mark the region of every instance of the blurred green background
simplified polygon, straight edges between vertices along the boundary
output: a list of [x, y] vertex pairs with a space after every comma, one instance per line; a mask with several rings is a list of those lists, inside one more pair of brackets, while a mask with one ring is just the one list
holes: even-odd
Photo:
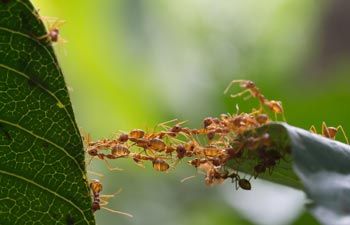
[[[307, 129], [313, 124], [320, 128], [322, 120], [333, 126], [342, 125], [350, 134], [350, 75], [349, 53], [350, 49], [350, 2], [345, 0], [318, 1], [314, 0], [272, 0], [268, 1], [248, 0], [233, 1], [221, 0], [214, 1], [204, 0], [154, 1], [131, 0], [73, 1], [51, 0], [33, 0], [41, 15], [56, 17], [67, 21], [61, 28], [62, 37], [69, 43], [55, 45], [68, 84], [71, 89], [71, 97], [78, 124], [84, 132], [90, 133], [94, 139], [113, 136], [119, 129], [125, 131], [135, 128], [149, 129], [158, 123], [172, 119], [189, 120], [189, 126], [198, 127], [204, 117], [234, 111], [237, 102], [242, 110], [250, 110], [247, 102], [231, 99], [223, 94], [223, 90], [232, 79], [253, 79], [266, 96], [283, 101], [288, 123]], [[183, 164], [169, 174], [157, 173], [148, 164], [146, 169], [139, 168], [129, 161], [120, 161], [113, 165], [124, 168], [122, 172], [109, 173], [104, 164], [94, 160], [88, 170], [105, 174], [102, 180], [105, 187], [104, 193], [111, 193], [122, 187], [123, 192], [110, 201], [109, 208], [130, 212], [135, 216], [131, 219], [102, 210], [96, 213], [97, 223], [101, 225], [118, 224], [166, 225], [247, 224], [270, 225], [305, 224], [318, 224], [304, 209], [305, 197], [302, 192], [257, 180], [253, 182], [253, 191], [235, 191], [231, 183], [209, 188], [204, 185], [202, 176], [180, 184], [181, 179], [197, 172]]]

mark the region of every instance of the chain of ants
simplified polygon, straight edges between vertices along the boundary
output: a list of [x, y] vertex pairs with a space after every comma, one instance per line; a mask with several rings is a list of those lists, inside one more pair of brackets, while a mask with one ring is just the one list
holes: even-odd
[[[189, 164], [204, 174], [206, 185], [222, 184], [228, 178], [235, 184], [236, 189], [251, 190], [250, 178], [255, 178], [266, 172], [271, 173], [280, 160], [284, 159], [285, 155], [291, 153], [286, 149], [276, 149], [276, 145], [271, 139], [269, 133], [258, 134], [253, 132], [246, 136], [247, 131], [252, 131], [270, 122], [270, 117], [263, 108], [268, 108], [272, 113], [281, 114], [284, 120], [284, 111], [280, 101], [268, 100], [260, 91], [252, 81], [246, 80], [233, 80], [224, 92], [228, 92], [232, 84], [238, 83], [245, 90], [230, 97], [242, 96], [246, 93], [259, 100], [260, 106], [258, 110], [253, 109], [251, 113], [221, 114], [219, 118], [208, 117], [202, 120], [203, 128], [193, 129], [183, 126], [184, 122], [174, 120], [157, 125], [161, 128], [159, 131], [149, 132], [139, 129], [132, 130], [128, 133], [122, 133], [114, 139], [105, 139], [93, 142], [86, 139], [87, 144], [86, 151], [93, 158], [104, 160], [110, 170], [120, 170], [116, 168], [111, 168], [107, 160], [131, 159], [139, 166], [143, 167], [145, 162], [150, 162], [156, 171], [166, 172], [173, 168], [181, 161], [187, 159]], [[93, 212], [101, 208], [100, 192], [102, 191], [102, 184], [96, 179], [89, 184], [93, 194]], [[242, 178], [238, 172], [240, 163], [249, 160], [253, 160], [252, 175], [249, 179]], [[343, 131], [342, 127], [327, 127], [323, 122], [321, 135], [328, 138], [334, 139], [339, 129]], [[129, 214], [105, 208], [110, 211], [130, 216]], [[228, 161], [234, 161], [234, 165], [227, 166]], [[316, 133], [316, 129], [312, 126], [311, 131]]]
[[[176, 120], [158, 125], [164, 130], [148, 133], [139, 129], [132, 130], [128, 133], [122, 133], [115, 139], [106, 139], [92, 142], [87, 138], [86, 152], [93, 158], [104, 160], [110, 170], [120, 170], [110, 167], [107, 159], [114, 160], [124, 158], [131, 158], [137, 165], [142, 166], [145, 161], [150, 161], [156, 171], [165, 172], [174, 167], [180, 161], [190, 157], [188, 164], [205, 174], [205, 181], [206, 185], [220, 184], [229, 178], [235, 185], [236, 189], [241, 188], [245, 190], [251, 190], [250, 179], [241, 178], [238, 172], [240, 162], [247, 160], [255, 160], [256, 164], [252, 169], [252, 173], [255, 178], [267, 171], [271, 174], [276, 164], [290, 151], [282, 151], [274, 148], [274, 144], [267, 133], [255, 136], [244, 136], [246, 132], [260, 127], [270, 122], [270, 117], [263, 110], [264, 105], [276, 115], [280, 113], [285, 122], [284, 112], [281, 101], [268, 100], [260, 91], [252, 81], [246, 80], [233, 80], [226, 89], [225, 94], [233, 84], [238, 83], [243, 91], [230, 97], [238, 97], [248, 93], [259, 100], [260, 110], [254, 110], [250, 113], [242, 113], [233, 115], [223, 114], [218, 118], [207, 117], [203, 121], [203, 127], [199, 129], [192, 129], [182, 126], [183, 122], [176, 123], [172, 126], [168, 126], [169, 122], [175, 122]], [[89, 183], [93, 198], [92, 211], [96, 211], [103, 208], [112, 212], [132, 217], [131, 214], [110, 209], [103, 206], [108, 204], [108, 199], [115, 195], [100, 195], [103, 187], [99, 180], [94, 179]], [[65, 21], [53, 18], [40, 17], [36, 11], [37, 18], [47, 20], [47, 34], [36, 38], [49, 43], [66, 42], [60, 35], [59, 27], [63, 25]], [[323, 121], [321, 135], [334, 140], [339, 129], [342, 132], [348, 145], [349, 141], [342, 126], [334, 127], [328, 127]], [[228, 167], [226, 163], [233, 160], [237, 165]], [[316, 129], [313, 125], [309, 131], [318, 134]], [[198, 139], [203, 136], [205, 137], [204, 146]]]

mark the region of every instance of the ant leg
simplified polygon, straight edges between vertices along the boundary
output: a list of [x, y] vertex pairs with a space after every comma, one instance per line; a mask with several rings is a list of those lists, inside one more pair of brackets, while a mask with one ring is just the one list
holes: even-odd
[[40, 41], [41, 40], [46, 39], [47, 42], [49, 42], [49, 34], [45, 34], [43, 35], [35, 38]]
[[238, 190], [239, 188], [238, 179], [236, 178], [234, 182], [235, 182], [235, 189]]
[[349, 141], [344, 129], [343, 128], [340, 124], [336, 129], [341, 131], [345, 139], [347, 144], [349, 144]]
[[324, 121], [322, 123], [322, 136], [329, 138], [330, 136], [330, 134], [328, 130], [328, 127]]
[[136, 162], [134, 159], [134, 163], [139, 167], [145, 169], [145, 167], [143, 163], [141, 162]]
[[233, 98], [240, 97], [244, 95], [245, 93], [249, 92], [251, 94], [250, 90], [248, 89], [245, 90], [236, 94], [231, 94], [230, 97]]
[[106, 207], [100, 207], [108, 211], [119, 214], [127, 216], [131, 218], [133, 218], [133, 215], [132, 215], [128, 213], [115, 210], [110, 209]]
[[107, 167], [110, 171], [123, 171], [123, 169], [116, 167], [113, 168], [110, 163], [109, 163], [107, 159], [104, 159], [105, 162]]
[[103, 177], [102, 178], [105, 176], [101, 173], [98, 173], [93, 171], [89, 171], [89, 169], [87, 172], [93, 175], [95, 175], [99, 177]]
[[240, 115], [239, 114], [240, 109], [238, 104], [235, 105], [236, 111], [236, 115]]
[[86, 164], [89, 165], [90, 165], [94, 157], [92, 155]]
[[317, 131], [315, 126], [313, 124], [309, 129], [310, 132], [316, 134], [317, 134]]
[[166, 130], [172, 127], [167, 125], [167, 124], [172, 123], [178, 121], [178, 119], [174, 119], [161, 123], [157, 124], [154, 129], [156, 130], [156, 128], [161, 127], [161, 128]]
[[111, 194], [107, 195], [100, 195], [100, 200], [102, 205], [106, 205], [108, 204], [108, 200], [114, 197], [122, 192], [122, 188], [119, 188], [117, 191]]
[[282, 118], [284, 122], [287, 122], [287, 120], [285, 116], [285, 112], [283, 110], [282, 114]]
[[63, 20], [57, 18], [53, 23], [51, 26], [51, 27], [56, 28], [58, 28], [65, 24], [66, 22], [67, 21]]
[[232, 86], [232, 85], [236, 83], [240, 83], [240, 84], [247, 81], [243, 80], [233, 80], [233, 82], [232, 80], [224, 91], [224, 94], [228, 94], [227, 93]]
[[192, 179], [196, 177], [196, 175], [193, 175], [182, 179], [180, 182], [183, 183], [188, 180]]
[[[246, 96], [242, 99], [245, 101], [250, 100], [248, 99], [252, 98], [252, 95], [247, 95], [249, 96]], [[231, 95], [231, 97], [232, 97], [232, 96]]]
[[141, 163], [135, 162], [136, 165], [144, 169], [145, 169], [145, 167], [143, 163]]

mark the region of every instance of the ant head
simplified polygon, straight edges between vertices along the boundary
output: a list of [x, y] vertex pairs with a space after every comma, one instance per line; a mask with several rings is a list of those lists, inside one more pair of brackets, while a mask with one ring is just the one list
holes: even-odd
[[197, 168], [200, 164], [200, 159], [196, 158], [187, 162], [189, 163], [189, 164]]
[[174, 126], [170, 129], [170, 133], [171, 132], [177, 133], [181, 131], [182, 129], [180, 125], [176, 125]]
[[177, 146], [176, 150], [178, 159], [182, 159], [185, 155], [186, 154], [186, 150], [184, 146], [180, 144], [180, 145]]
[[245, 81], [244, 81], [241, 86], [244, 88], [248, 89], [252, 89], [256, 87], [255, 83], [249, 80]]
[[207, 134], [208, 141], [209, 140], [213, 140], [215, 136], [215, 131], [209, 131]]
[[217, 167], [222, 165], [222, 161], [217, 157], [214, 157], [211, 161], [214, 166], [218, 166]]
[[57, 42], [58, 40], [59, 34], [59, 30], [58, 28], [54, 28], [49, 31], [49, 36], [52, 42]]
[[208, 117], [204, 119], [203, 122], [204, 128], [206, 128], [213, 123], [213, 118], [209, 117]]
[[123, 143], [127, 141], [128, 141], [129, 136], [126, 134], [121, 134], [118, 139], [118, 141], [119, 141]]
[[93, 156], [97, 156], [98, 152], [96, 148], [97, 147], [94, 147], [92, 148], [87, 151], [89, 155]]

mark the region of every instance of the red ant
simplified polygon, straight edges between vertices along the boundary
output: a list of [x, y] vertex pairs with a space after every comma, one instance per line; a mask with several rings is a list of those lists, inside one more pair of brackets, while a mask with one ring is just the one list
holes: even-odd
[[167, 171], [170, 167], [168, 163], [163, 159], [159, 157], [155, 157], [146, 155], [138, 154], [131, 154], [132, 157], [136, 164], [142, 167], [144, 167], [142, 163], [142, 161], [151, 161], [154, 169], [158, 171], [163, 172]]
[[92, 192], [93, 197], [92, 210], [94, 212], [101, 209], [102, 208], [106, 210], [111, 212], [116, 213], [127, 216], [132, 218], [133, 217], [131, 214], [114, 210], [108, 208], [103, 206], [108, 204], [108, 199], [113, 197], [117, 194], [120, 193], [121, 190], [111, 195], [100, 195], [101, 191], [102, 191], [103, 187], [100, 181], [96, 179], [95, 179], [90, 182], [90, 188]]
[[225, 88], [224, 94], [226, 94], [229, 90], [233, 84], [238, 83], [240, 84], [240, 87], [245, 89], [245, 90], [237, 94], [231, 95], [232, 98], [238, 97], [243, 95], [248, 92], [249, 92], [251, 96], [258, 99], [260, 103], [260, 110], [258, 111], [262, 111], [262, 105], [263, 105], [267, 106], [270, 110], [276, 114], [282, 114], [284, 122], [285, 120], [284, 111], [282, 105], [283, 104], [279, 101], [272, 100], [268, 100], [260, 91], [255, 84], [255, 83], [249, 80], [233, 80], [233, 82], [232, 80], [226, 89]]
[[[327, 138], [329, 138], [335, 140], [337, 134], [339, 130], [341, 131], [344, 137], [347, 144], [349, 144], [349, 141], [347, 136], [342, 126], [340, 125], [337, 127], [328, 127], [324, 121], [322, 124], [322, 131], [321, 135]], [[312, 125], [310, 129], [311, 132], [317, 134], [317, 131], [314, 125]]]
[[47, 42], [52, 42], [57, 43], [59, 42], [66, 43], [67, 41], [60, 37], [60, 32], [59, 28], [66, 22], [63, 20], [62, 20], [55, 18], [46, 17], [42, 17], [42, 19], [46, 21], [48, 30], [47, 34], [41, 36], [37, 38], [39, 40], [46, 39]]

